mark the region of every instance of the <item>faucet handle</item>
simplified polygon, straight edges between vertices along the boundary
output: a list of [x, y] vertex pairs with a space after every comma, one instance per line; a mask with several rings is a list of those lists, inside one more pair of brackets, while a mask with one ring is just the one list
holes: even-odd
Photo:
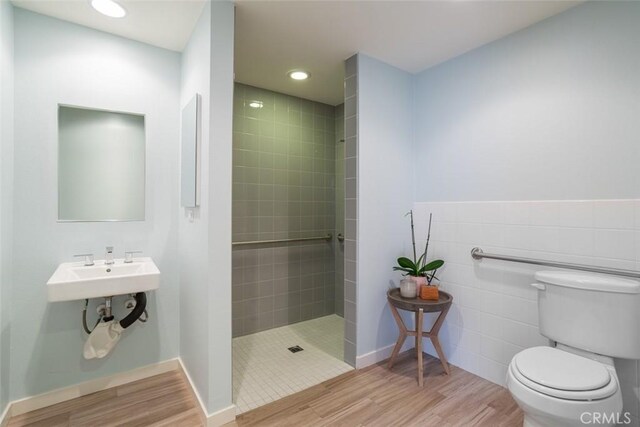
[[105, 259], [104, 264], [107, 265], [114, 265], [113, 252], [114, 247], [112, 246], [106, 246], [105, 251]]
[[74, 255], [74, 257], [84, 257], [84, 266], [92, 266], [95, 264], [94, 261], [94, 255], [92, 254], [76, 254], [78, 255]]
[[136, 250], [138, 251], [127, 251], [125, 252], [125, 256], [124, 263], [132, 263], [133, 261], [133, 254], [140, 253], [144, 252], [140, 250]]

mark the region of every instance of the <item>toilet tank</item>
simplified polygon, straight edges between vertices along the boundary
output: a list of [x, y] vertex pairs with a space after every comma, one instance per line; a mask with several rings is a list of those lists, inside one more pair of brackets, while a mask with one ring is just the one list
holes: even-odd
[[535, 274], [538, 290], [539, 329], [541, 334], [554, 341], [591, 352], [612, 357], [635, 359], [640, 359], [640, 282], [633, 280], [597, 274], [563, 271], [540, 271]]

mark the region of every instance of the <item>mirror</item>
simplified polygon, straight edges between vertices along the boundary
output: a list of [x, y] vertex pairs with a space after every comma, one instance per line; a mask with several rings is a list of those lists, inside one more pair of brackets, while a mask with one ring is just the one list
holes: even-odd
[[190, 208], [198, 206], [198, 176], [199, 172], [198, 163], [199, 139], [200, 109], [200, 98], [197, 93], [182, 110], [181, 124], [182, 128], [181, 133], [181, 206]]
[[58, 221], [133, 221], [144, 220], [145, 210], [145, 119], [143, 115], [97, 110], [60, 105], [58, 109], [58, 137], [59, 141], [58, 160]]

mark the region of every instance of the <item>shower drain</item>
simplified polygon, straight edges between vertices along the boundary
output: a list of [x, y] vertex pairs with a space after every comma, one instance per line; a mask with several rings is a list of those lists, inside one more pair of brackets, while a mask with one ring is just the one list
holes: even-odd
[[290, 347], [289, 346], [288, 350], [293, 353], [299, 352], [304, 350], [303, 348], [298, 345]]

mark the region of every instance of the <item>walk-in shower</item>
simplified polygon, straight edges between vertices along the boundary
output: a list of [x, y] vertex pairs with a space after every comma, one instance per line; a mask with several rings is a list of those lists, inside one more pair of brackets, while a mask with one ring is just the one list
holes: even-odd
[[234, 97], [233, 168], [233, 288], [234, 395], [239, 413], [300, 390], [350, 369], [343, 361], [344, 309], [343, 277], [344, 191], [344, 109], [242, 84], [236, 84]]

